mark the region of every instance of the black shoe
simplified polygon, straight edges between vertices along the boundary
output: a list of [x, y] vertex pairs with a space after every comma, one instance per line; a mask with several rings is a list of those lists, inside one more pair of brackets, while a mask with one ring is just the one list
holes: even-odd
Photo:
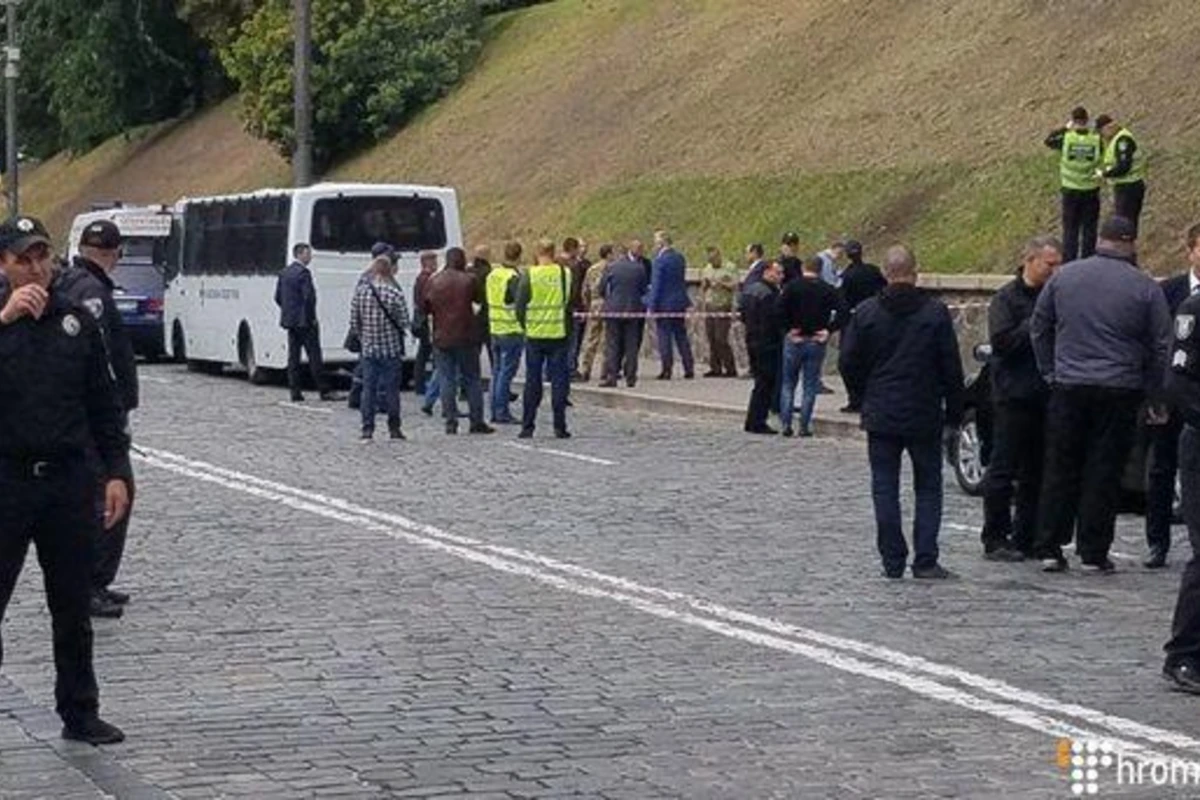
[[428, 417], [433, 417], [433, 406], [421, 406], [421, 413]]
[[533, 428], [522, 428], [518, 435], [518, 439], [529, 439], [533, 438], [534, 432]]
[[1200, 694], [1200, 665], [1190, 659], [1173, 664], [1164, 665], [1163, 672], [1164, 677], [1171, 682], [1180, 690], [1193, 694]]
[[897, 570], [887, 568], [883, 568], [881, 572], [881, 577], [891, 580], [899, 580], [904, 578], [904, 567], [902, 567]]
[[825, 395], [833, 394], [836, 392], [832, 388], [822, 383], [819, 388], [818, 394]]
[[791, 426], [785, 426], [781, 432], [781, 435], [786, 438], [790, 438], [794, 437], [795, 433]]
[[618, 383], [614, 380], [605, 380], [596, 385], [601, 388], [616, 388]]
[[702, 375], [707, 378], [713, 378], [722, 377], [723, 373], [714, 370], [710, 370]]
[[814, 434], [811, 428], [804, 428], [802, 427], [799, 432], [799, 437], [804, 438], [813, 438]]
[[637, 383], [636, 379], [631, 379], [626, 381], [627, 388], [635, 388]]
[[1167, 566], [1167, 552], [1162, 548], [1157, 547], [1151, 549], [1149, 555], [1143, 562], [1143, 566], [1148, 569], [1161, 569]]
[[1110, 574], [1116, 571], [1116, 567], [1111, 560], [1106, 557], [1099, 560], [1086, 560], [1082, 561], [1082, 566], [1087, 573]]
[[104, 596], [109, 602], [124, 606], [130, 602], [130, 595], [126, 593], [110, 589], [106, 589], [102, 591]]
[[855, 414], [861, 412], [861, 407], [856, 405], [848, 404], [839, 409], [840, 413], [849, 414]]
[[116, 744], [124, 741], [125, 735], [119, 728], [104, 721], [94, 714], [86, 717], [65, 721], [61, 735], [63, 739], [88, 743], [93, 745]]
[[566, 429], [555, 429], [555, 437], [558, 439], [568, 439], [572, 438], [571, 433]]
[[305, 399], [303, 393], [292, 393], [290, 396], [290, 401], [294, 403], [304, 402]]
[[397, 440], [406, 441], [407, 437], [405, 436], [400, 428], [389, 429], [389, 438], [393, 440]]
[[572, 400], [568, 398], [565, 403], [565, 406], [569, 408], [573, 408], [574, 406]]
[[1025, 561], [1025, 557], [1022, 553], [1007, 546], [1000, 546], [989, 550], [985, 550], [984, 556], [985, 560], [997, 562], [1005, 562], [1012, 563]]
[[695, 376], [694, 372], [685, 372], [683, 376], [684, 380], [694, 380]]
[[946, 580], [954, 577], [953, 573], [947, 570], [943, 566], [936, 565], [925, 567], [913, 567], [912, 574], [915, 579], [928, 580]]
[[508, 396], [508, 400], [510, 403], [515, 402], [519, 399], [519, 395], [515, 393], [510, 392]]
[[105, 595], [99, 594], [92, 594], [90, 601], [90, 616], [97, 618], [120, 619], [123, 615], [124, 609], [122, 605], [109, 600]]
[[738, 378], [738, 374], [736, 370], [733, 370], [726, 373], [725, 377], [734, 379]]
[[745, 432], [750, 434], [761, 435], [774, 436], [779, 434], [779, 432], [769, 426], [763, 426], [756, 428], [748, 427], [744, 428]]
[[456, 435], [458, 432], [458, 426], [456, 422], [450, 422], [445, 425], [445, 430], [446, 434], [451, 435]]
[[663, 381], [667, 381], [671, 380], [671, 373], [664, 371], [657, 376], [657, 380]]
[[496, 432], [495, 428], [483, 423], [470, 425], [469, 433], [474, 434], [492, 434]]

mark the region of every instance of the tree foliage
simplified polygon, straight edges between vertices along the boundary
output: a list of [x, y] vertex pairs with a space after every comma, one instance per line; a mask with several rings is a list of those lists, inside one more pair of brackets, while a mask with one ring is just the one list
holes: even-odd
[[[481, 12], [479, 0], [313, 0], [313, 51], [314, 153], [317, 164], [322, 166], [362, 145], [378, 140], [456, 84], [479, 47]], [[244, 118], [249, 131], [272, 142], [284, 155], [291, 155], [294, 143], [292, 67], [293, 63], [291, 3], [286, 0], [268, 0], [243, 24], [241, 36], [221, 52], [224, 65], [241, 90]]]

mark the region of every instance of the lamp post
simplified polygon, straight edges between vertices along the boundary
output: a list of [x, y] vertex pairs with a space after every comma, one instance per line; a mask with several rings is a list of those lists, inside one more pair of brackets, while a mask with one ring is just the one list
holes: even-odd
[[310, 71], [311, 65], [311, 0], [294, 0], [295, 21], [294, 70], [294, 114], [295, 146], [293, 158], [294, 185], [298, 187], [306, 186], [312, 183], [312, 105]]
[[17, 41], [17, 6], [21, 0], [4, 0], [6, 8], [6, 21], [7, 35], [5, 53], [5, 84], [6, 188], [9, 216], [19, 215], [19, 178], [17, 128], [17, 80], [19, 73], [20, 50]]

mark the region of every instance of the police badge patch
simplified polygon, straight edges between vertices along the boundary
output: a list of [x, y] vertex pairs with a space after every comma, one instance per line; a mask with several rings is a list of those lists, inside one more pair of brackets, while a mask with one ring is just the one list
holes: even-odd
[[103, 312], [103, 303], [101, 299], [97, 298], [90, 298], [83, 301], [84, 306], [92, 315], [97, 320], [101, 319]]
[[1175, 331], [1176, 339], [1181, 341], [1186, 340], [1190, 337], [1195, 328], [1195, 316], [1188, 314], [1179, 314], [1175, 320]]
[[73, 315], [68, 314], [63, 318], [62, 325], [62, 329], [68, 336], [73, 337], [77, 336], [81, 330], [80, 320]]

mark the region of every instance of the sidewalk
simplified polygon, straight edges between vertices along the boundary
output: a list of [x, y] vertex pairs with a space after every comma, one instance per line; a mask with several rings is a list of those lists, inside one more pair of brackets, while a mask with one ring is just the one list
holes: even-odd
[[[620, 384], [617, 388], [600, 388], [595, 381], [572, 384], [571, 397], [576, 404], [585, 404], [630, 411], [641, 411], [678, 416], [713, 416], [728, 419], [730, 424], [740, 428], [744, 423], [752, 382], [746, 374], [736, 379], [699, 377], [708, 365], [697, 363], [697, 378], [685, 381], [678, 373], [670, 382], [655, 379], [661, 368], [657, 360], [644, 359], [640, 362], [637, 388], [629, 389]], [[818, 435], [856, 438], [861, 436], [858, 414], [843, 414], [838, 410], [848, 403], [841, 379], [833, 374], [827, 374], [824, 381], [836, 393], [818, 396], [813, 428]], [[514, 385], [514, 392], [523, 384], [523, 366]], [[779, 422], [773, 416], [771, 424], [776, 428]], [[797, 390], [797, 406], [802, 394]]]

